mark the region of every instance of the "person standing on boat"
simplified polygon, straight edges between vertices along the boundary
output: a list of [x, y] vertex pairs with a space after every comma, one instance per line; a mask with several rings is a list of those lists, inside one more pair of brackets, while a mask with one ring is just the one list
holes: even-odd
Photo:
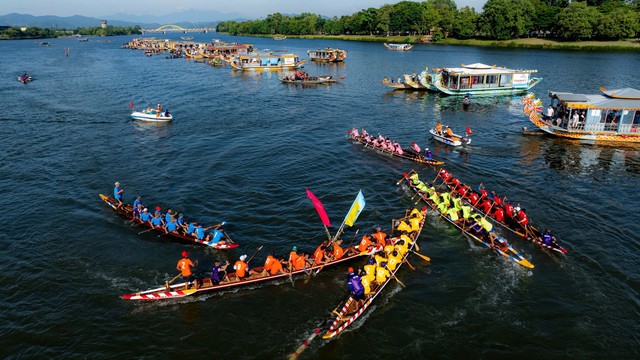
[[[180, 271], [183, 279], [187, 283], [186, 287], [188, 290], [192, 284], [192, 282], [195, 278], [192, 272], [192, 268], [197, 265], [197, 261], [194, 263], [188, 258], [189, 252], [183, 250], [182, 254], [182, 259], [178, 261], [176, 269]], [[198, 287], [196, 283], [196, 289]]]
[[132, 207], [133, 205], [133, 209], [135, 209], [139, 206], [137, 205], [142, 205], [141, 201], [141, 197], [139, 194], [134, 201]]
[[358, 303], [359, 307], [364, 300], [364, 288], [360, 276], [356, 274], [353, 268], [349, 266], [348, 271], [348, 277], [347, 279], [348, 283], [348, 287], [352, 294], [352, 296]]
[[229, 261], [226, 261], [225, 265], [221, 265], [221, 263], [219, 260], [215, 260], [213, 268], [212, 266], [211, 279], [212, 285], [216, 285], [222, 281], [226, 278], [227, 274], [226, 270], [229, 265]]
[[440, 121], [438, 121], [436, 125], [436, 126], [435, 130], [437, 134], [442, 135], [443, 133], [442, 129], [442, 125]]
[[546, 117], [548, 120], [552, 120], [553, 119], [555, 114], [552, 105], [549, 105], [546, 112]]
[[369, 250], [369, 249], [373, 244], [369, 235], [365, 234], [366, 235], [363, 235], [362, 239], [357, 246], [357, 250], [361, 252], [364, 252]]
[[115, 185], [114, 190], [114, 199], [115, 199], [117, 203], [117, 207], [121, 209], [124, 204], [123, 201], [123, 197], [124, 189], [122, 188], [120, 183], [116, 181], [114, 185]]

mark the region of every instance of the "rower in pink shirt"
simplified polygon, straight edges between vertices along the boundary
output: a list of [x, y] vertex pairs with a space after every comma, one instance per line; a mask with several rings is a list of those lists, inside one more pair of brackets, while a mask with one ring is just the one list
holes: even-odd
[[419, 154], [421, 153], [421, 149], [417, 143], [416, 142], [412, 142], [412, 144], [411, 149], [417, 153]]
[[356, 128], [353, 128], [351, 132], [351, 133], [354, 138], [356, 138], [360, 137], [359, 132]]

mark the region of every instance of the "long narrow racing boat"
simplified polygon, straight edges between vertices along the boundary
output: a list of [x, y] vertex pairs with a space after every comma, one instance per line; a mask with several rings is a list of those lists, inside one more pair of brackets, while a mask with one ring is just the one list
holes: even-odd
[[[343, 331], [363, 314], [371, 305], [376, 298], [381, 294], [383, 290], [399, 270], [401, 266], [406, 260], [408, 256], [413, 250], [424, 225], [426, 212], [426, 206], [420, 211], [414, 208], [411, 212], [407, 210], [404, 218], [393, 221], [394, 226], [398, 220], [404, 221], [415, 216], [420, 216], [420, 224], [417, 230], [407, 234], [411, 241], [406, 251], [402, 257], [402, 261], [398, 263], [394, 270], [389, 270], [390, 276], [387, 277], [385, 281], [381, 283], [375, 282], [371, 282], [371, 292], [365, 296], [364, 302], [360, 302], [351, 294], [341, 307], [339, 312], [327, 331], [323, 336], [324, 339], [328, 339], [337, 335]], [[393, 230], [397, 230], [395, 226]]]
[[161, 287], [135, 293], [121, 295], [122, 299], [129, 300], [162, 300], [179, 298], [192, 295], [219, 291], [227, 289], [245, 287], [254, 284], [272, 282], [279, 280], [286, 279], [302, 275], [310, 276], [310, 274], [326, 267], [335, 265], [356, 259], [361, 256], [374, 254], [383, 249], [381, 246], [375, 246], [364, 252], [356, 252], [350, 251], [351, 247], [345, 250], [345, 256], [339, 259], [313, 265], [300, 270], [288, 270], [285, 266], [280, 274], [271, 275], [269, 272], [264, 271], [264, 267], [251, 268], [258, 273], [242, 280], [236, 277], [234, 272], [230, 273], [220, 282], [216, 284], [212, 283], [210, 278], [205, 278], [201, 279], [202, 283], [198, 288], [191, 286], [186, 282], [170, 285], [167, 283]]
[[363, 145], [367, 148], [371, 148], [380, 152], [381, 153], [390, 155], [413, 161], [424, 164], [435, 166], [443, 165], [445, 163], [443, 161], [432, 159], [428, 159], [422, 154], [417, 152], [412, 149], [406, 148], [402, 148], [402, 153], [377, 146], [376, 146], [371, 142], [367, 140], [366, 136], [360, 134], [353, 129], [347, 131], [348, 135], [348, 139]]
[[[474, 190], [469, 186], [461, 182], [455, 178], [445, 169], [441, 168], [438, 173], [438, 178], [442, 179], [444, 184], [448, 187], [449, 191], [458, 193], [463, 201], [483, 216], [487, 214], [480, 206], [486, 199], [490, 200], [490, 207], [486, 210], [490, 212], [488, 216], [492, 221], [517, 235], [535, 243], [543, 249], [550, 250], [565, 254], [569, 252], [555, 241], [545, 242], [543, 238], [543, 233], [535, 227], [528, 224], [526, 228], [513, 217], [509, 217], [502, 200], [497, 202], [490, 199], [487, 191], [485, 190], [481, 193]], [[496, 218], [495, 212], [499, 207], [505, 215], [502, 220]], [[493, 215], [491, 212], [492, 208], [494, 210]]]
[[[474, 234], [466, 225], [462, 219], [458, 220], [452, 219], [450, 215], [444, 213], [430, 197], [432, 193], [439, 198], [440, 194], [433, 188], [427, 189], [425, 184], [419, 180], [418, 175], [413, 169], [411, 172], [412, 176], [406, 173], [398, 183], [398, 185], [404, 180], [406, 180], [410, 188], [427, 204], [437, 213], [446, 220], [467, 236], [482, 245], [493, 249], [495, 253], [526, 268], [534, 268], [534, 265], [524, 257], [508, 243], [506, 239], [498, 235], [492, 244], [489, 235], [484, 231], [480, 234]], [[471, 219], [475, 215], [471, 213]]]
[[111, 208], [119, 214], [135, 223], [139, 224], [146, 227], [151, 231], [155, 231], [186, 243], [202, 245], [217, 249], [230, 249], [237, 248], [239, 245], [233, 242], [231, 238], [219, 227], [215, 229], [210, 241], [200, 240], [193, 236], [184, 233], [174, 232], [165, 233], [163, 230], [152, 227], [148, 222], [144, 222], [137, 218], [134, 219], [132, 204], [127, 204], [118, 208], [116, 200], [103, 194], [99, 194], [100, 198]]

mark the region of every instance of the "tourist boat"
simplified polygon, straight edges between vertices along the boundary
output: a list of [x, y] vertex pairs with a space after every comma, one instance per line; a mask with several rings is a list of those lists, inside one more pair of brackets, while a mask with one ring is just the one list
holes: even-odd
[[231, 59], [230, 64], [235, 70], [254, 71], [272, 71], [297, 69], [304, 64], [304, 60], [300, 60], [296, 54], [259, 54], [257, 55], [242, 55], [236, 56], [232, 61]]
[[[356, 320], [365, 313], [366, 310], [371, 306], [374, 301], [382, 292], [389, 282], [391, 282], [416, 245], [419, 236], [423, 228], [426, 216], [426, 206], [420, 212], [422, 217], [419, 230], [414, 232], [408, 233], [411, 241], [407, 252], [403, 255], [402, 260], [393, 271], [389, 271], [391, 274], [384, 283], [373, 282], [371, 285], [371, 292], [368, 294], [363, 303], [359, 303], [353, 296], [349, 296], [342, 306], [338, 306], [340, 309], [336, 317], [325, 334], [323, 335], [323, 339], [329, 339], [339, 334], [343, 331]], [[406, 220], [409, 216], [409, 210], [407, 210], [404, 218], [398, 220]], [[396, 224], [396, 219], [391, 223]], [[419, 212], [415, 208], [413, 211]]]
[[[121, 295], [124, 300], [160, 300], [173, 299], [191, 295], [239, 287], [289, 278], [292, 282], [295, 275], [305, 275], [310, 276], [313, 272], [317, 273], [326, 267], [335, 265], [364, 256], [375, 254], [383, 249], [382, 245], [373, 245], [361, 252], [349, 244], [341, 258], [319, 263], [311, 262], [310, 266], [299, 270], [292, 269], [288, 271], [284, 267], [281, 273], [273, 275], [264, 271], [264, 267], [256, 267], [251, 269], [256, 273], [241, 280], [233, 273], [229, 273], [219, 284], [212, 283], [210, 278], [201, 280], [197, 287], [190, 288], [188, 283], [185, 282], [170, 286], [170, 281], [165, 282], [164, 286], [153, 289], [132, 294]], [[312, 201], [322, 221], [328, 236], [331, 240], [329, 244], [336, 242], [340, 246], [338, 241], [345, 225], [352, 226], [365, 205], [364, 197], [359, 193], [335, 236], [331, 236], [327, 228], [329, 220], [322, 204], [308, 189], [306, 194]], [[248, 263], [262, 247], [262, 245], [247, 262]]]
[[342, 62], [345, 60], [347, 53], [345, 50], [329, 48], [325, 48], [327, 49], [308, 50], [308, 54], [311, 61], [322, 62]]
[[272, 37], [274, 41], [275, 40], [285, 40], [286, 38], [286, 36], [284, 35], [277, 35]]
[[32, 81], [33, 80], [31, 76], [24, 74], [19, 76], [18, 77], [18, 81], [19, 81], [24, 84], [26, 84]]
[[195, 38], [192, 36], [180, 36], [181, 39], [187, 41], [192, 40]]
[[[517, 235], [535, 243], [543, 249], [550, 250], [565, 254], [568, 252], [567, 250], [555, 242], [550, 245], [544, 244], [542, 238], [542, 232], [533, 226], [529, 224], [526, 230], [521, 224], [505, 215], [504, 221], [499, 221], [490, 214], [488, 217], [495, 223]], [[471, 207], [483, 216], [487, 214], [478, 206], [484, 199], [482, 194], [475, 191], [469, 186], [450, 176], [446, 179], [445, 174], [451, 175], [446, 169], [441, 168], [438, 173], [438, 178], [442, 178], [445, 185], [449, 188], [450, 192], [457, 192], [464, 203]], [[472, 204], [468, 199], [472, 194], [476, 194], [478, 198], [477, 204]], [[491, 209], [496, 209], [496, 203], [492, 201]], [[497, 205], [503, 208], [505, 208], [501, 205]]]
[[401, 154], [390, 150], [377, 147], [366, 141], [362, 135], [355, 136], [353, 133], [353, 130], [348, 130], [348, 139], [349, 139], [365, 146], [365, 148], [371, 148], [381, 153], [390, 155], [413, 161], [424, 164], [435, 166], [443, 165], [445, 163], [443, 161], [435, 160], [436, 159], [429, 160], [422, 154], [417, 153], [413, 150], [408, 148], [403, 148], [403, 153]]
[[331, 76], [310, 76], [303, 78], [298, 78], [291, 76], [286, 76], [281, 78], [279, 76], [278, 80], [285, 84], [306, 85], [327, 85], [337, 83], [343, 80], [346, 77], [334, 78]]
[[437, 69], [432, 73], [430, 77], [423, 77], [420, 82], [426, 87], [432, 87], [443, 94], [461, 96], [469, 95], [478, 96], [511, 95], [526, 93], [543, 79], [530, 76], [538, 71], [536, 70], [518, 70], [477, 63], [468, 65], [462, 64], [462, 67], [454, 68], [443, 68]]
[[470, 136], [464, 137], [454, 133], [452, 138], [447, 137], [443, 134], [438, 133], [435, 129], [430, 129], [429, 131], [433, 139], [448, 145], [456, 147], [459, 146], [466, 145], [470, 144], [471, 140]]
[[173, 120], [173, 115], [167, 110], [159, 112], [155, 109], [148, 108], [148, 109], [141, 111], [136, 111], [132, 112], [131, 117], [133, 120], [137, 120], [151, 122], [169, 122]]
[[404, 82], [412, 88], [416, 90], [426, 91], [427, 90], [431, 90], [420, 83], [419, 78], [408, 74], [404, 74]]
[[[428, 197], [428, 193], [419, 190], [410, 177], [410, 174], [417, 174], [414, 169], [409, 174], [404, 173], [403, 178], [398, 182], [398, 186], [403, 180], [406, 180], [410, 188], [441, 217], [445, 219], [459, 230], [465, 235], [476, 242], [491, 249], [491, 241], [486, 234], [478, 236], [464, 228], [459, 221], [454, 221], [448, 216], [442, 213], [436, 204]], [[509, 245], [505, 238], [498, 236], [495, 242], [497, 243], [494, 249], [495, 253], [517, 264], [530, 269], [534, 268], [533, 264], [522, 256], [519, 252]]]
[[548, 93], [552, 100], [551, 106], [555, 108], [553, 117], [542, 116], [540, 107], [541, 101], [533, 99], [534, 95], [530, 94], [523, 98], [524, 112], [533, 124], [547, 134], [563, 138], [593, 142], [607, 142], [640, 143], [640, 90], [629, 88], [610, 90], [600, 88], [601, 94], [579, 94], [556, 92]]
[[255, 51], [253, 44], [232, 43], [222, 42], [219, 40], [215, 40], [212, 44], [207, 45], [206, 49], [208, 53], [215, 55], [221, 56], [230, 57], [234, 55], [244, 55], [254, 53]]
[[399, 51], [407, 51], [412, 49], [414, 45], [410, 44], [405, 44], [407, 43], [402, 44], [384, 43], [384, 45], [388, 50]]
[[[178, 240], [185, 243], [201, 245], [217, 249], [230, 249], [237, 248], [239, 245], [233, 242], [233, 241], [221, 228], [222, 224], [214, 225], [218, 228], [213, 230], [212, 238], [217, 240], [217, 242], [209, 242], [202, 240], [200, 240], [192, 236], [174, 232], [166, 234], [163, 230], [154, 228], [148, 223], [144, 223], [138, 218], [134, 219], [132, 204], [127, 204], [118, 208], [116, 200], [103, 194], [99, 194], [100, 198], [111, 208], [119, 214], [130, 220], [133, 223], [140, 224], [150, 229], [147, 231], [154, 231]], [[219, 241], [225, 241], [222, 243]]]

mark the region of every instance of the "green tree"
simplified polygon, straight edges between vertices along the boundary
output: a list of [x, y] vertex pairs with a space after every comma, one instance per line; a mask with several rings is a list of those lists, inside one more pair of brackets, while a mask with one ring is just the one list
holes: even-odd
[[599, 22], [600, 14], [594, 7], [587, 6], [586, 2], [572, 2], [569, 6], [565, 8], [558, 14], [556, 23], [558, 35], [563, 39], [574, 40], [589, 39], [593, 37], [595, 25]]
[[475, 10], [474, 8], [470, 8], [469, 6], [466, 6], [461, 9], [457, 11], [456, 19], [453, 31], [452, 33], [454, 37], [459, 38], [470, 38], [476, 35], [477, 29], [476, 25], [479, 18], [479, 14]]
[[619, 7], [606, 14], [602, 15], [600, 22], [596, 25], [597, 36], [603, 39], [616, 39], [614, 40], [633, 37], [638, 30], [639, 26], [638, 16], [630, 8], [624, 7]]
[[488, 0], [483, 7], [483, 13], [479, 20], [480, 30], [489, 37], [500, 40], [506, 40], [516, 38], [529, 33], [533, 27], [533, 17], [534, 9], [532, 3], [528, 0]]
[[423, 8], [419, 3], [408, 1], [401, 1], [393, 6], [393, 10], [390, 14], [390, 32], [401, 33], [409, 32], [413, 33], [417, 32], [417, 26], [423, 18], [422, 14]]
[[391, 5], [385, 4], [378, 10], [376, 20], [377, 25], [376, 26], [376, 30], [384, 33], [388, 35], [390, 31], [390, 19], [391, 15], [390, 15], [393, 10], [393, 6]]

